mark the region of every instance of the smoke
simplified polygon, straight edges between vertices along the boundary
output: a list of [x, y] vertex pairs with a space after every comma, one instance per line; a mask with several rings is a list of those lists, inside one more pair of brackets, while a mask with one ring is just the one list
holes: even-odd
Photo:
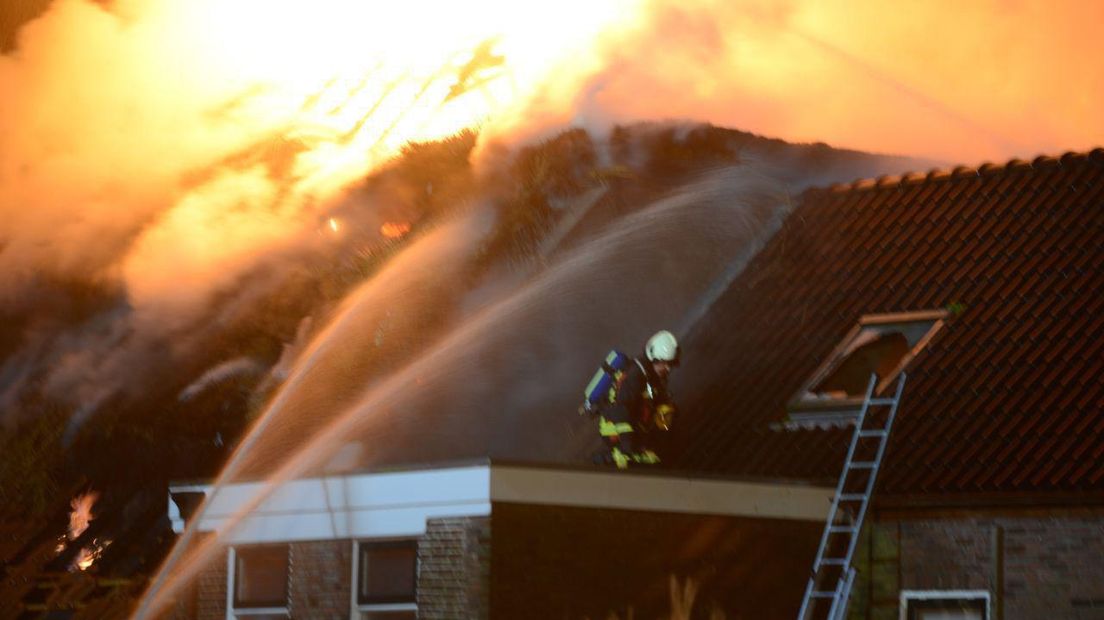
[[1104, 120], [1096, 112], [1104, 103], [1103, 42], [1095, 31], [1104, 20], [1104, 4], [1087, 2], [1057, 4], [1043, 1], [932, 2], [713, 0], [674, 3], [653, 0], [642, 18], [608, 41], [600, 67], [575, 89], [569, 106], [539, 106], [520, 117], [518, 132], [523, 136], [539, 132], [527, 119], [547, 120], [549, 126], [575, 122], [596, 129], [620, 120], [696, 119], [799, 142], [826, 142], [835, 146], [969, 164], [1089, 149], [1104, 143]]
[[365, 3], [186, 0], [24, 0], [4, 7], [0, 95], [0, 318], [13, 319], [0, 333], [0, 404], [7, 420], [17, 408], [21, 386], [34, 384], [74, 407], [76, 424], [120, 393], [156, 382], [156, 373], [193, 359], [210, 335], [277, 287], [303, 254], [335, 256], [341, 234], [320, 234], [320, 222], [350, 200], [345, 189], [412, 140], [445, 137], [464, 127], [480, 126], [485, 170], [493, 142], [515, 146], [575, 124], [600, 135], [616, 123], [647, 119], [695, 119], [789, 139], [963, 163], [1086, 148], [1104, 142], [1104, 74], [1096, 25], [1104, 21], [1104, 7], [1096, 3], [992, 2], [969, 3], [787, 2], [743, 0], [584, 2], [535, 8], [519, 3], [413, 3], [381, 9]]

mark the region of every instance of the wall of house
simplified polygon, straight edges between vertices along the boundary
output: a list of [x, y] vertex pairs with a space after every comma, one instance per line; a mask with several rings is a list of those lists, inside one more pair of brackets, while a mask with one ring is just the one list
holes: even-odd
[[[225, 620], [227, 589], [227, 564], [225, 552], [214, 553], [206, 564], [198, 571], [197, 576], [191, 583], [184, 586], [178, 591], [175, 604], [166, 615], [169, 620]], [[211, 535], [203, 532], [194, 538], [190, 549], [194, 549], [204, 544]]]
[[1104, 619], [1104, 514], [1057, 512], [1019, 516], [966, 516], [952, 515], [936, 518], [885, 519], [868, 523], [856, 561], [860, 573], [849, 614], [851, 619], [896, 620], [899, 616], [899, 594], [901, 590], [984, 590], [990, 593], [992, 619]]
[[816, 550], [822, 524], [814, 522], [584, 508], [495, 503], [492, 514], [494, 540], [491, 552], [491, 618], [611, 618], [670, 618], [674, 598], [692, 605], [694, 618], [793, 618], [797, 613], [806, 576]]
[[[323, 620], [344, 620], [349, 618], [351, 578], [351, 541], [336, 540], [291, 543], [289, 547], [289, 610], [293, 616]], [[174, 620], [186, 618], [200, 620], [225, 620], [228, 582], [226, 550], [213, 555], [206, 567], [200, 571], [194, 583], [187, 587], [180, 597], [172, 616]]]
[[352, 546], [349, 540], [335, 540], [294, 543], [290, 544], [289, 571], [289, 610], [293, 618], [309, 618], [321, 620], [343, 620], [348, 618], [350, 609]]
[[486, 517], [428, 519], [425, 534], [418, 544], [419, 574], [417, 597], [420, 619], [486, 618], [488, 613], [491, 544], [491, 520]]
[[[490, 519], [485, 517], [428, 520], [425, 535], [419, 540], [418, 551], [420, 568], [418, 590], [419, 618], [430, 620], [450, 618], [481, 618], [487, 616], [490, 561]], [[352, 593], [352, 540], [291, 542], [289, 553], [289, 610], [292, 617], [330, 620], [349, 619]], [[216, 555], [182, 594], [171, 616], [175, 620], [225, 620], [228, 576], [225, 551]]]
[[[796, 612], [809, 563], [815, 551], [821, 524], [814, 522], [496, 503], [491, 517], [428, 519], [425, 533], [419, 540], [418, 617], [424, 620], [467, 618], [606, 618], [610, 616], [646, 618], [670, 617], [673, 596], [693, 605], [695, 618], [759, 618], [792, 617]], [[349, 540], [292, 543], [290, 554], [289, 610], [295, 618], [348, 618], [350, 604], [352, 545]], [[220, 554], [201, 574], [175, 618], [225, 619], [227, 578], [225, 554]]]

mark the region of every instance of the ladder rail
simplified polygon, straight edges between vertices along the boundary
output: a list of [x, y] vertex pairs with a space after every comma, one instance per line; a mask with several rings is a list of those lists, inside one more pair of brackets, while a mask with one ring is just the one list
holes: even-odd
[[853, 567], [848, 569], [846, 574], [846, 578], [841, 580], [837, 587], [836, 595], [829, 610], [828, 620], [843, 620], [848, 606], [849, 598], [857, 571]]
[[[888, 443], [888, 432], [879, 443], [876, 455], [874, 459], [874, 463], [865, 486], [865, 493], [855, 523], [856, 531], [862, 526], [876, 484], [876, 480]], [[904, 385], [904, 372], [898, 381], [895, 393], [884, 428], [891, 429], [896, 415]], [[852, 537], [847, 554], [848, 559], [852, 558], [858, 542], [858, 535]]]
[[[827, 518], [827, 524], [822, 534], [815, 557], [810, 577], [803, 597], [803, 601], [798, 616], [798, 620], [803, 620], [812, 599], [810, 595], [814, 589], [816, 577], [823, 561], [824, 553], [831, 534], [830, 529], [834, 523], [845, 484], [847, 471], [852, 459], [858, 443], [857, 433], [852, 436], [844, 463], [844, 470], [838, 481]], [[856, 422], [856, 428], [861, 429], [865, 421], [865, 417], [876, 381], [876, 375], [872, 374], [868, 382], [865, 397]]]
[[[827, 565], [840, 566], [843, 570], [832, 593], [832, 603], [827, 616], [828, 620], [842, 620], [846, 611], [856, 572], [851, 564], [859, 540], [859, 536], [876, 482], [876, 478], [888, 444], [888, 440], [901, 398], [907, 374], [903, 372], [898, 376], [893, 398], [875, 398], [874, 393], [877, 383], [877, 374], [871, 375], [859, 413], [855, 421], [855, 430], [852, 436], [818, 547], [797, 620], [805, 620], [807, 614], [815, 604], [816, 599], [827, 598], [828, 591], [816, 591], [816, 583], [822, 567]], [[844, 557], [824, 558], [830, 538], [834, 534], [845, 534], [850, 537]], [[880, 429], [869, 430], [865, 428], [869, 409], [871, 405], [890, 407], [885, 421]], [[854, 460], [860, 440], [873, 437], [878, 438], [878, 445], [873, 460], [858, 462]], [[836, 523], [841, 501], [859, 501], [858, 511], [853, 513], [850, 527], [840, 527]], [[844, 492], [851, 472], [863, 469], [869, 470], [862, 494]]]

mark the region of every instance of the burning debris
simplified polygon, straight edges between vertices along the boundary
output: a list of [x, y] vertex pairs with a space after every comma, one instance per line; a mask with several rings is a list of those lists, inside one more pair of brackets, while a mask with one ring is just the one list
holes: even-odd
[[[92, 510], [101, 495], [95, 491], [88, 491], [73, 498], [70, 503], [71, 510], [67, 532], [59, 538], [55, 550], [56, 555], [63, 553], [70, 543], [78, 539], [85, 533], [96, 516]], [[102, 555], [105, 549], [112, 544], [113, 540], [93, 538], [88, 544], [83, 546], [73, 558], [68, 567], [69, 572], [85, 571], [92, 567]]]
[[69, 572], [85, 571], [92, 567], [100, 558], [105, 549], [112, 544], [113, 540], [107, 539], [101, 542], [99, 539], [93, 539], [90, 544], [82, 548], [73, 561], [69, 568]]

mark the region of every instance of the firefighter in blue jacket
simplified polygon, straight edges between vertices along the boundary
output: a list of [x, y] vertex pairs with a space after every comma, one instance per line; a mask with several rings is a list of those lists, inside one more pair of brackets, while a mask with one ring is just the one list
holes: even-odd
[[603, 366], [611, 381], [605, 394], [584, 403], [584, 409], [598, 415], [599, 432], [608, 450], [606, 460], [622, 470], [632, 465], [652, 465], [659, 462], [659, 458], [648, 445], [647, 436], [651, 431], [668, 431], [676, 409], [666, 388], [670, 370], [679, 364], [679, 350], [677, 339], [666, 330], [655, 333], [646, 343], [643, 358], [629, 358], [622, 356], [623, 362], [610, 365], [609, 361], [620, 355], [614, 351]]

